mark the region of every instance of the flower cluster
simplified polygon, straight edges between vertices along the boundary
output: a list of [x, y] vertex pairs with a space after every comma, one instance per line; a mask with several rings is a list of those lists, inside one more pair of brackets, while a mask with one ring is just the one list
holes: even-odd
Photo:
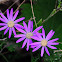
[[[0, 20], [5, 23], [0, 23], [0, 26], [4, 26], [1, 28], [0, 29], [1, 32], [2, 30], [6, 29], [4, 33], [4, 36], [8, 31], [9, 29], [9, 39], [11, 36], [12, 32], [12, 30], [15, 36], [13, 37], [18, 38], [19, 37], [21, 38], [17, 40], [16, 43], [18, 43], [24, 40], [22, 47], [23, 49], [27, 42], [27, 46], [26, 50], [28, 51], [29, 50], [29, 46], [31, 46], [31, 48], [33, 48], [32, 52], [34, 52], [40, 48], [41, 48], [41, 57], [43, 57], [44, 52], [44, 48], [46, 52], [50, 57], [50, 54], [47, 47], [51, 48], [52, 49], [58, 49], [55, 47], [51, 45], [58, 45], [59, 43], [54, 42], [58, 40], [58, 38], [50, 40], [54, 34], [55, 32], [52, 30], [49, 32], [47, 36], [45, 36], [45, 31], [43, 27], [44, 26], [41, 26], [37, 27], [34, 31], [33, 28], [33, 21], [29, 20], [28, 25], [27, 27], [27, 24], [23, 21], [23, 26], [17, 23], [19, 22], [25, 19], [25, 17], [20, 18], [16, 20], [15, 20], [17, 16], [19, 11], [16, 12], [14, 16], [13, 15], [13, 7], [10, 12], [10, 15], [9, 12], [8, 8], [7, 10], [7, 19], [1, 12], [0, 15], [1, 15]], [[15, 28], [23, 34], [19, 34], [17, 36], [16, 33]], [[42, 29], [42, 33], [37, 32], [41, 29]], [[37, 42], [33, 42], [32, 39], [39, 41]], [[2, 18], [1, 19], [1, 17], [2, 17]]]

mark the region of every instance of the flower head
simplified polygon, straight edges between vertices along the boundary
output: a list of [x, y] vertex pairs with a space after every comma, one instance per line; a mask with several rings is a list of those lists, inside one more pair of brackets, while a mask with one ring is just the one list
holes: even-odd
[[[59, 43], [54, 42], [58, 40], [58, 38], [50, 40], [54, 34], [55, 32], [52, 30], [49, 32], [47, 36], [45, 36], [45, 32], [43, 27], [42, 29], [42, 35], [37, 32], [36, 33], [37, 36], [31, 36], [32, 39], [39, 41], [40, 42], [35, 42], [30, 44], [31, 46], [32, 49], [33, 47], [33, 51], [31, 52], [34, 52], [40, 48], [42, 49], [41, 50], [41, 57], [43, 57], [44, 52], [44, 48], [46, 52], [50, 57], [50, 54], [47, 48], [48, 47], [52, 49], [58, 49], [55, 47], [50, 45], [58, 45]], [[43, 36], [43, 37], [42, 38], [42, 36]], [[43, 48], [41, 48], [41, 47], [42, 47]]]
[[[2, 28], [0, 28], [0, 31], [4, 30], [4, 29], [7, 29], [5, 30], [4, 35], [8, 32], [9, 29], [9, 39], [10, 38], [13, 30], [14, 35], [16, 35], [16, 31], [15, 31], [15, 28], [23, 28], [24, 29], [24, 27], [21, 25], [17, 23], [25, 19], [25, 17], [19, 18], [19, 19], [15, 20], [19, 12], [18, 10], [13, 17], [13, 8], [11, 10], [9, 15], [9, 9], [7, 9], [7, 18], [2, 13], [0, 13], [1, 16], [0, 19], [2, 22], [4, 22], [4, 23], [0, 23], [0, 26], [4, 26]], [[14, 28], [14, 27], [16, 27]], [[2, 18], [1, 18], [2, 17]]]
[[41, 26], [37, 28], [33, 31], [33, 21], [30, 21], [29, 19], [28, 25], [28, 27], [24, 21], [23, 22], [23, 26], [24, 24], [25, 31], [21, 29], [17, 28], [17, 30], [18, 30], [24, 34], [15, 35], [16, 39], [18, 37], [22, 37], [16, 41], [16, 43], [20, 42], [25, 39], [25, 41], [23, 43], [22, 47], [23, 49], [27, 42], [27, 50], [26, 48], [27, 52], [29, 50], [29, 46], [32, 42], [31, 36], [36, 36], [36, 33], [34, 33], [38, 31], [44, 26]]

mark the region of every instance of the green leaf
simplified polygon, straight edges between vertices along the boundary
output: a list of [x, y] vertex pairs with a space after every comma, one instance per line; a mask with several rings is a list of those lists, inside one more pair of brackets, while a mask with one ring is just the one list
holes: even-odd
[[[41, 26], [42, 22], [42, 17], [37, 24], [38, 27]], [[34, 25], [34, 28], [36, 28], [36, 25]]]
[[62, 2], [59, 2], [59, 4], [57, 8], [60, 8], [62, 3]]
[[42, 17], [37, 24], [37, 26], [41, 26], [42, 21]]

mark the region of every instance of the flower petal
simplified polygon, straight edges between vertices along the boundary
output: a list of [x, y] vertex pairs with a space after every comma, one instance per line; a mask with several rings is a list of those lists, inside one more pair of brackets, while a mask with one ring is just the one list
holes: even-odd
[[16, 26], [14, 26], [17, 30], [21, 32], [26, 34], [26, 32], [25, 31], [21, 29]]
[[44, 35], [42, 33], [38, 33], [42, 36]]
[[22, 48], [24, 48], [25, 44], [26, 46], [27, 40], [26, 38], [25, 41], [23, 43]]
[[39, 45], [31, 45], [30, 49], [31, 48], [34, 48], [38, 46]]
[[20, 11], [17, 11], [14, 16], [13, 18], [13, 22], [15, 20], [19, 12]]
[[50, 48], [53, 49], [58, 49], [55, 47], [50, 45], [46, 45]]
[[7, 9], [7, 18], [10, 19], [10, 18], [9, 15], [10, 17], [9, 13], [9, 9]]
[[8, 24], [2, 23], [0, 23], [0, 26], [4, 26]]
[[43, 26], [41, 26], [37, 28], [33, 31], [33, 33], [40, 30]]
[[46, 46], [45, 49], [46, 53], [50, 56], [50, 54]]
[[43, 38], [41, 36], [40, 33], [36, 32], [36, 34], [40, 40], [41, 39]]
[[41, 41], [41, 39], [39, 39], [39, 38], [35, 36], [31, 36], [32, 39], [39, 41]]
[[0, 27], [0, 31], [1, 31], [7, 28], [9, 26], [5, 26], [1, 28]]
[[11, 8], [10, 14], [10, 18], [12, 21], [13, 15], [13, 8]]
[[53, 36], [55, 32], [53, 32], [51, 33], [46, 36], [46, 40], [52, 39], [50, 38]]
[[48, 43], [48, 45], [58, 45], [60, 43]]
[[1, 17], [5, 19], [6, 22], [7, 20], [7, 19], [1, 12], [0, 15], [3, 16]]
[[26, 49], [28, 52], [29, 48], [29, 44], [30, 42], [28, 38], [27, 40], [27, 47]]
[[25, 17], [21, 17], [23, 18], [20, 18], [14, 21], [14, 23], [17, 23], [25, 19]]
[[15, 36], [16, 34], [16, 32], [13, 26], [12, 30], [14, 34]]
[[27, 26], [25, 22], [23, 20], [24, 29], [25, 27], [26, 32], [28, 32]]
[[33, 30], [33, 21], [31, 21], [31, 33]]
[[12, 32], [12, 28], [10, 28], [9, 31], [9, 39], [11, 36]]
[[24, 40], [26, 38], [24, 37], [23, 37], [19, 39], [15, 42], [18, 43]]
[[32, 39], [30, 39], [30, 44], [33, 43]]
[[58, 38], [50, 40], [49, 39], [48, 43], [51, 43], [60, 39]]
[[30, 32], [31, 28], [31, 20], [29, 20], [28, 25], [28, 32]]
[[25, 35], [24, 34], [21, 34], [13, 36], [17, 38], [20, 37], [25, 37]]
[[9, 27], [5, 30], [4, 35], [8, 32], [9, 28]]
[[52, 34], [53, 30], [52, 30], [47, 34], [46, 38], [50, 36]]
[[45, 31], [43, 27], [42, 30], [43, 37], [45, 40]]
[[40, 42], [35, 42], [33, 43], [29, 44], [31, 45], [37, 45], [42, 43]]
[[19, 24], [16, 24], [14, 25], [20, 28], [24, 29], [24, 27], [23, 26]]
[[0, 20], [3, 22], [7, 23], [8, 21], [5, 20], [0, 17]]
[[44, 47], [42, 47], [41, 52], [41, 57], [43, 57], [44, 51]]
[[32, 52], [34, 52], [40, 48], [41, 46], [42, 45], [38, 45], [37, 47], [32, 50]]

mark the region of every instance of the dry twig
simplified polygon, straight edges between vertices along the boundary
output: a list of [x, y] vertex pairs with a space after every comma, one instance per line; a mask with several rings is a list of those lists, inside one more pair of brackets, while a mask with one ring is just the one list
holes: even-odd
[[31, 4], [31, 6], [33, 17], [36, 27], [37, 27], [36, 21], [35, 18], [33, 9], [32, 0], [30, 0]]
[[58, 52], [62, 52], [62, 50], [54, 50], [54, 53]]
[[25, 1], [25, 0], [17, 7], [17, 9], [13, 12], [15, 13], [19, 8]]
[[2, 38], [4, 39], [0, 39], [0, 41], [3, 41], [7, 39], [8, 38]]
[[19, 1], [20, 0], [16, 0], [12, 5], [8, 7], [4, 13], [5, 14], [8, 8], [9, 10], [15, 3]]
[[57, 7], [58, 0], [56, 0], [55, 5], [55, 10]]

